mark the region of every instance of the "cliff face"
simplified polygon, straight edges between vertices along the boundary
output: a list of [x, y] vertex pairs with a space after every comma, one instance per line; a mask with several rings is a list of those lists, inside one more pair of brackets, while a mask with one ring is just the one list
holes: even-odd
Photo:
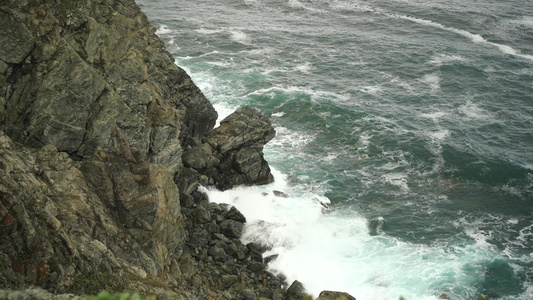
[[252, 108], [241, 108], [213, 129], [218, 114], [185, 72], [177, 66], [143, 13], [132, 0], [6, 0], [0, 4], [0, 157], [0, 287], [17, 289], [34, 284], [54, 292], [93, 293], [103, 289], [153, 292], [161, 297], [203, 299], [216, 295], [222, 299], [255, 297], [282, 298], [281, 281], [264, 270], [260, 251], [252, 245], [241, 245], [239, 238], [245, 219], [237, 210], [211, 203], [196, 189], [200, 185], [212, 185], [225, 189], [241, 184], [260, 184], [272, 181], [269, 167], [263, 157], [262, 148], [275, 134], [268, 119]]

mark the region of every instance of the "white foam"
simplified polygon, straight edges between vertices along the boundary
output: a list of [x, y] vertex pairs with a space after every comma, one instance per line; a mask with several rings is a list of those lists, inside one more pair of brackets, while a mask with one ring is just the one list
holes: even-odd
[[444, 54], [441, 54], [433, 56], [430, 62], [432, 64], [439, 66], [451, 63], [452, 62], [458, 61], [462, 61], [466, 60], [462, 57], [458, 55], [450, 55]]
[[439, 90], [440, 88], [440, 76], [437, 74], [427, 74], [420, 80], [423, 82], [427, 84], [430, 88], [432, 92], [435, 92]]
[[375, 85], [373, 86], [365, 86], [360, 88], [359, 90], [362, 92], [372, 95], [377, 95], [383, 91], [383, 89], [381, 86]]
[[292, 152], [296, 149], [303, 147], [308, 144], [315, 139], [315, 135], [307, 134], [300, 132], [294, 131], [282, 126], [276, 126], [275, 129], [277, 133], [276, 137], [267, 144], [265, 147], [275, 149], [278, 151], [283, 151], [287, 150]]
[[216, 127], [220, 126], [220, 122], [228, 116], [235, 111], [236, 108], [227, 104], [228, 103], [221, 102], [217, 102], [219, 103], [214, 103], [213, 106], [217, 112], [218, 116], [215, 127]]
[[431, 119], [435, 122], [439, 119], [447, 115], [447, 113], [440, 111], [435, 111], [437, 112], [429, 113], [423, 113], [419, 115], [422, 116], [422, 117]]
[[158, 35], [165, 35], [171, 33], [172, 31], [168, 26], [163, 24], [164, 25], [160, 25], [160, 26], [156, 31], [155, 33]]
[[312, 64], [307, 62], [303, 64], [295, 67], [293, 68], [296, 70], [303, 73], [311, 73], [311, 72], [314, 68]]
[[399, 187], [402, 191], [406, 192], [410, 191], [410, 190], [407, 183], [408, 178], [408, 174], [398, 173], [389, 173], [381, 176], [382, 179], [386, 182], [392, 185]]
[[[322, 194], [317, 194], [289, 185], [286, 176], [273, 168], [275, 182], [265, 186], [241, 187], [223, 192], [201, 188], [208, 193], [210, 201], [234, 205], [246, 216], [247, 220], [242, 238], [243, 243], [256, 242], [272, 248], [263, 255], [279, 255], [268, 266], [269, 272], [285, 275], [289, 284], [295, 279], [303, 283], [307, 291], [315, 297], [323, 290], [339, 290], [348, 292], [361, 300], [371, 300], [398, 299], [402, 296], [410, 300], [435, 299], [442, 293], [439, 288], [445, 289], [448, 284], [458, 285], [467, 290], [478, 278], [471, 278], [474, 274], [465, 272], [465, 266], [479, 265], [490, 259], [498, 258], [489, 242], [490, 234], [478, 228], [485, 220], [473, 224], [461, 219], [457, 225], [464, 228], [465, 232], [476, 242], [472, 245], [448, 247], [444, 245], [429, 246], [406, 243], [385, 234], [374, 236], [369, 235], [368, 222], [354, 211], [341, 207], [334, 207], [325, 210], [324, 204], [330, 200]], [[383, 177], [400, 186], [404, 186], [406, 175], [397, 173]], [[463, 299], [464, 290], [459, 289], [455, 294], [448, 294], [452, 298]], [[289, 197], [278, 197], [274, 195], [273, 190], [283, 191]], [[523, 238], [529, 238], [530, 230], [524, 229]], [[501, 222], [497, 218], [492, 222]]]
[[428, 132], [428, 135], [432, 138], [437, 140], [441, 140], [449, 136], [450, 135], [450, 131], [446, 129], [441, 129], [443, 130], [432, 131]]
[[217, 30], [201, 28], [200, 29], [196, 29], [195, 32], [206, 35], [217, 34], [224, 31], [217, 29]]
[[464, 30], [446, 26], [442, 24], [434, 22], [430, 20], [421, 19], [413, 17], [403, 15], [389, 14], [385, 14], [393, 17], [408, 20], [419, 24], [436, 28], [452, 32], [470, 39], [473, 42], [479, 44], [484, 44], [496, 47], [503, 53], [528, 59], [529, 60], [533, 60], [533, 55], [522, 54], [518, 51], [510, 46], [498, 43], [491, 42], [487, 40], [480, 35]]
[[470, 101], [467, 101], [467, 102], [459, 107], [458, 106], [458, 111], [462, 114], [471, 119], [486, 119], [490, 118], [490, 113], [487, 111], [483, 109], [477, 104]]
[[533, 28], [533, 16], [523, 16], [522, 18], [511, 21], [513, 23], [519, 24], [530, 28]]
[[231, 32], [230, 30], [231, 38], [232, 40], [239, 43], [248, 45], [251, 44], [251, 38], [245, 33], [241, 31], [237, 30], [232, 30]]

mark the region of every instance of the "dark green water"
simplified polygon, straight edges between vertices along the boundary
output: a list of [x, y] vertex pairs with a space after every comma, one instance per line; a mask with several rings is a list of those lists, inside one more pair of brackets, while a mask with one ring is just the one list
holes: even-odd
[[[396, 299], [401, 295], [411, 299], [434, 299], [443, 293], [454, 299], [476, 299], [480, 294], [495, 299], [533, 299], [533, 1], [448, 1], [248, 0], [205, 1], [141, 0], [140, 4], [165, 41], [177, 64], [187, 70], [222, 115], [227, 115], [238, 106], [250, 104], [270, 116], [278, 134], [265, 150], [267, 158], [276, 171], [276, 183], [267, 187], [239, 189], [225, 193], [210, 191], [211, 200], [235, 204], [249, 218], [245, 238], [274, 246], [272, 252], [281, 256], [269, 266], [272, 272], [285, 274], [289, 280], [300, 279], [313, 294], [325, 289], [337, 289], [350, 292], [359, 299]], [[260, 192], [282, 188], [290, 197], [283, 200], [262, 196]], [[332, 201], [329, 210], [322, 210], [315, 198]]]

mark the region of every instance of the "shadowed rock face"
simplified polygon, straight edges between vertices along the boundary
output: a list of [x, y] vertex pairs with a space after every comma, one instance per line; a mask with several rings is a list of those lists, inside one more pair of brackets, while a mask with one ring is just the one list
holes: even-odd
[[217, 114], [210, 103], [186, 73], [176, 65], [145, 16], [132, 0], [7, 0], [0, 3], [0, 153], [0, 286], [17, 289], [32, 285], [43, 287], [52, 292], [95, 293], [103, 289], [140, 291], [156, 293], [160, 299], [208, 299], [233, 299], [255, 295], [278, 299], [284, 298], [280, 280], [265, 270], [261, 257], [239, 241], [245, 219], [237, 212], [209, 202], [196, 188], [199, 184], [214, 185], [223, 189], [242, 184], [260, 184], [273, 180], [261, 149], [275, 134], [268, 119], [254, 109], [242, 108], [222, 122], [221, 126], [213, 130]]
[[25, 3], [21, 1], [8, 2], [0, 12], [0, 22], [11, 30], [1, 32], [0, 39], [5, 46], [0, 52], [0, 60], [4, 66], [0, 81], [4, 84], [0, 92], [3, 109], [0, 119], [4, 131], [15, 141], [35, 147], [51, 144], [75, 157], [83, 159], [92, 157], [98, 148], [111, 154], [118, 151], [122, 143], [129, 145], [136, 160], [161, 164], [176, 172], [180, 168], [181, 145], [185, 139], [198, 139], [213, 128], [217, 115], [209, 102], [184, 71], [174, 64], [174, 60], [165, 49], [161, 40], [154, 34], [155, 30], [133, 1], [106, 1], [102, 0], [86, 1], [74, 0], [70, 1], [33, 1]]
[[231, 188], [236, 185], [249, 184], [264, 184], [274, 181], [268, 165], [263, 156], [263, 146], [274, 137], [275, 132], [269, 119], [255, 109], [248, 107], [242, 107], [221, 121], [221, 125], [205, 136], [202, 143], [186, 150], [183, 156], [185, 166], [191, 168], [193, 173], [199, 173], [205, 177], [199, 180], [205, 184], [215, 184], [219, 189], [224, 190]]

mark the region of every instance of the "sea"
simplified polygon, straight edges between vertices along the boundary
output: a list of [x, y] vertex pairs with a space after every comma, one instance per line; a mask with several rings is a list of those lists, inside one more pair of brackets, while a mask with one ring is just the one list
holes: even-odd
[[267, 270], [290, 283], [298, 279], [315, 298], [323, 290], [345, 291], [360, 300], [403, 299], [533, 299], [533, 0], [202, 0], [137, 0], [180, 67], [187, 71], [219, 113], [219, 121], [241, 106], [255, 107], [270, 118], [277, 134], [263, 151], [276, 180], [270, 185], [236, 188], [223, 192], [203, 186], [211, 201], [236, 206], [247, 218], [242, 241], [259, 243], [270, 248], [264, 255], [273, 258]]

